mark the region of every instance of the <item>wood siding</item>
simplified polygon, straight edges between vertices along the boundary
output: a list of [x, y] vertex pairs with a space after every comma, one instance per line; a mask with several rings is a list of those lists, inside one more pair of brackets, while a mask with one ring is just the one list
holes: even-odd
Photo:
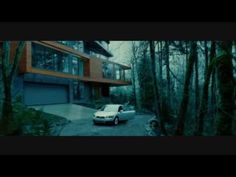
[[102, 61], [91, 59], [90, 62], [90, 77], [93, 78], [99, 79], [97, 80], [103, 79], [102, 68]]
[[32, 68], [27, 72], [32, 73], [46, 75], [58, 77], [73, 79], [80, 80], [86, 82], [103, 83], [105, 83], [113, 85], [129, 85], [132, 83], [130, 82], [118, 80], [105, 79], [101, 78], [100, 79], [88, 77], [83, 77], [75, 75], [68, 74], [59, 72], [51, 71], [42, 69]]

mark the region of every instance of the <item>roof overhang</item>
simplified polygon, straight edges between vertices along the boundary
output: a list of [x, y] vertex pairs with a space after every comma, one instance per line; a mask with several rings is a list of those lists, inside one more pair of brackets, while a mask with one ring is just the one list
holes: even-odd
[[87, 47], [92, 51], [96, 53], [102, 54], [103, 55], [107, 57], [113, 57], [112, 53], [111, 53], [102, 46], [99, 42], [95, 41], [85, 41]]

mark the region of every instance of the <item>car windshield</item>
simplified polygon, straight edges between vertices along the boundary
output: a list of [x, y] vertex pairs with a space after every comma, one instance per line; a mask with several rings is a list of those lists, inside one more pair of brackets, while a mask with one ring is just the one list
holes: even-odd
[[105, 105], [105, 106], [101, 108], [101, 111], [111, 112], [115, 112], [118, 111], [118, 106], [114, 105]]

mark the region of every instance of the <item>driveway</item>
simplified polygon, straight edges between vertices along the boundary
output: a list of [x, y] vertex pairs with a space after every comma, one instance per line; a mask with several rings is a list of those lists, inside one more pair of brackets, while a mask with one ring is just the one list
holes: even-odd
[[94, 125], [92, 120], [92, 116], [95, 111], [96, 113], [96, 110], [82, 106], [77, 105], [73, 104], [60, 104], [56, 105], [33, 106], [31, 107], [34, 108], [38, 110], [40, 109], [45, 112], [48, 113], [53, 114], [64, 117], [72, 121], [64, 127], [60, 132], [60, 136], [145, 136], [146, 132], [145, 126], [149, 119], [151, 119], [153, 115], [147, 114], [141, 114], [135, 115], [135, 118], [125, 123], [121, 123], [116, 126], [112, 125]]
[[56, 104], [54, 105], [49, 105], [35, 106], [31, 106], [31, 108], [33, 108], [37, 110], [41, 110], [44, 112], [56, 115], [67, 118], [67, 119], [72, 121], [75, 120], [85, 119], [92, 118], [93, 113], [97, 110], [86, 107], [78, 105], [72, 104]]
[[92, 117], [89, 117], [86, 119], [75, 120], [70, 123], [63, 128], [60, 134], [60, 136], [145, 136], [146, 132], [145, 126], [147, 122], [152, 116], [153, 115], [146, 115], [142, 114], [144, 115], [136, 115], [134, 119], [130, 120], [125, 123], [121, 123], [116, 126], [112, 125], [102, 125], [104, 124], [98, 125], [94, 125], [92, 119]]

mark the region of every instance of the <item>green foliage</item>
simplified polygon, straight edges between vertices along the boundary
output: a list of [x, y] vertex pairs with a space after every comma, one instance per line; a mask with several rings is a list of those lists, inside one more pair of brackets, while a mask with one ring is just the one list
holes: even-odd
[[15, 100], [17, 103], [22, 103], [22, 95], [18, 95]]
[[121, 87], [116, 87], [112, 88], [111, 95], [110, 94], [111, 102], [111, 103], [118, 104], [123, 104], [128, 102], [134, 104], [132, 105], [136, 104], [134, 102], [134, 94], [132, 88], [133, 87], [127, 86], [119, 86]]
[[8, 130], [7, 132], [1, 132], [2, 135], [9, 135], [11, 136], [15, 135], [32, 136], [46, 136], [50, 134], [49, 123], [44, 114], [42, 111], [38, 111], [33, 109], [29, 109], [25, 107], [18, 103], [13, 106], [13, 118], [9, 125]]

